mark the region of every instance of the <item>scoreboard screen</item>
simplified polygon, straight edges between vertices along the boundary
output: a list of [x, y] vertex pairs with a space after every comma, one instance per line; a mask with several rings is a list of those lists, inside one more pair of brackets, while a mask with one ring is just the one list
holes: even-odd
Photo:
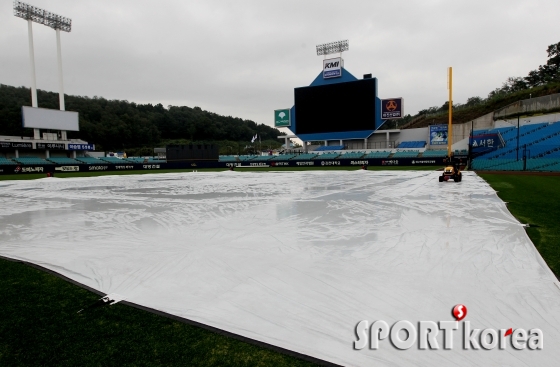
[[318, 86], [303, 87], [294, 89], [296, 134], [308, 134], [352, 131], [375, 130], [376, 104], [376, 78], [362, 80]]

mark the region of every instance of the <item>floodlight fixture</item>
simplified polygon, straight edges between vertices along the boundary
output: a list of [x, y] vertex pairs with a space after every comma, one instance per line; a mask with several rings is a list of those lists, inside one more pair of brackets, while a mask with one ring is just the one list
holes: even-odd
[[341, 53], [349, 50], [349, 41], [347, 40], [341, 40], [343, 41], [338, 41], [329, 43], [321, 44], [316, 46], [317, 54], [318, 56], [322, 55], [326, 55], [336, 53]]
[[15, 16], [41, 24], [48, 26], [56, 30], [57, 29], [67, 32], [71, 31], [72, 20], [70, 19], [31, 5], [20, 1], [14, 0], [13, 4], [14, 14]]

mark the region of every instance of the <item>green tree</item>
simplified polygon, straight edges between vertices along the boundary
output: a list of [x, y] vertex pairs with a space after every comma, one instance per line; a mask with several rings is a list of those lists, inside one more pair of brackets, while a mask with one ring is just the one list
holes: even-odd
[[[96, 96], [92, 98], [66, 95], [66, 110], [79, 112], [80, 132], [69, 132], [69, 138], [81, 138], [107, 150], [135, 149], [139, 152], [145, 153], [147, 148], [161, 145], [170, 140], [218, 142], [220, 141], [247, 142], [257, 133], [262, 141], [276, 141], [280, 131], [269, 126], [230, 116], [224, 116], [203, 110], [199, 107], [171, 106], [164, 108], [162, 104], [138, 104], [126, 101], [109, 100]], [[0, 135], [32, 136], [32, 130], [22, 128], [21, 106], [31, 106], [29, 89], [22, 87], [18, 88], [0, 84]], [[39, 107], [54, 109], [58, 109], [58, 93], [38, 90]]]

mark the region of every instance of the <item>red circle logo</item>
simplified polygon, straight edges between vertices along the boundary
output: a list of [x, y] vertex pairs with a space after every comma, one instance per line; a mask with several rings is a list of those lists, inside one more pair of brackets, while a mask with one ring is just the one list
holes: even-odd
[[393, 100], [391, 100], [387, 102], [386, 106], [387, 110], [392, 111], [393, 111], [397, 109], [397, 105], [395, 101]]
[[454, 317], [455, 317], [457, 321], [462, 321], [460, 320], [464, 319], [467, 314], [467, 310], [466, 306], [461, 304], [458, 304], [453, 308], [452, 313]]

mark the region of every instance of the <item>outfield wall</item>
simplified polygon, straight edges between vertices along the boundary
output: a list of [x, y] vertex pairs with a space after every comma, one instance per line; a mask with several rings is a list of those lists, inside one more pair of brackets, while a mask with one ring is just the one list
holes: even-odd
[[102, 164], [88, 165], [84, 164], [70, 165], [0, 165], [0, 175], [39, 173], [63, 173], [86, 172], [121, 171], [144, 170], [193, 169], [244, 167], [320, 167], [343, 166], [361, 166], [365, 165], [370, 166], [439, 166], [443, 165], [443, 158], [385, 158], [383, 159], [341, 159], [294, 161], [296, 160], [282, 161], [260, 162], [227, 162], [207, 161], [185, 162], [162, 163], [156, 164]]

